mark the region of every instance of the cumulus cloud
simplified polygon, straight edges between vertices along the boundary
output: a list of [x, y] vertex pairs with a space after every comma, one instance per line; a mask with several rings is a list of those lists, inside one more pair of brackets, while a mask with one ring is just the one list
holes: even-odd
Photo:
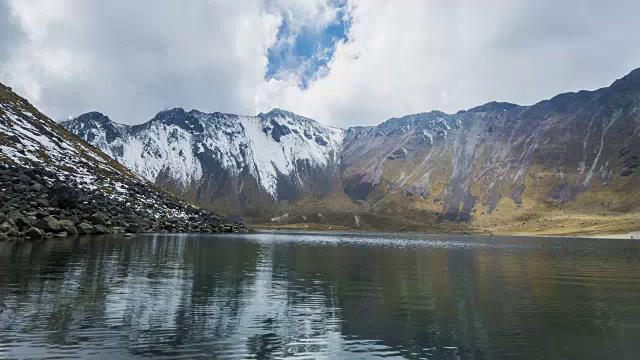
[[10, 58], [12, 52], [20, 43], [23, 39], [23, 34], [18, 23], [18, 19], [12, 14], [12, 10], [7, 2], [0, 1], [0, 31], [2, 42], [2, 46], [0, 46], [0, 64]]
[[301, 91], [289, 82], [271, 82], [263, 88], [263, 107], [274, 104], [313, 116], [334, 125], [375, 124], [390, 117], [436, 109], [452, 112], [495, 100], [530, 104], [562, 92], [602, 87], [640, 65], [640, 49], [632, 45], [628, 36], [640, 32], [640, 24], [635, 19], [640, 3], [633, 1], [615, 1], [616, 5], [595, 1], [510, 0], [506, 1], [439, 0], [431, 1], [407, 1], [397, 2], [354, 1], [350, 3], [352, 20], [348, 41], [338, 46], [326, 77], [315, 82], [305, 91]]
[[[376, 124], [390, 117], [436, 109], [452, 112], [494, 100], [530, 104], [561, 92], [602, 87], [640, 65], [640, 50], [630, 39], [640, 31], [636, 16], [640, 11], [638, 1], [553, 0], [407, 0], [403, 1], [333, 0], [160, 1], [149, 1], [0, 0], [0, 32], [4, 46], [0, 53], [0, 80], [15, 88], [56, 120], [91, 110], [102, 111], [121, 123], [141, 123], [163, 109], [177, 106], [250, 115], [278, 106], [338, 127]], [[323, 36], [336, 35], [327, 28], [341, 22], [345, 33], [328, 42]], [[298, 52], [292, 50], [292, 44], [303, 46]], [[286, 22], [287, 32], [280, 31]]]
[[11, 3], [28, 38], [10, 60], [3, 65], [1, 74], [3, 81], [10, 83], [52, 116], [58, 119], [92, 110], [102, 111], [117, 121], [128, 123], [138, 123], [150, 118], [160, 110], [173, 107], [197, 108], [207, 111], [220, 111], [250, 113], [254, 112], [253, 99], [257, 86], [264, 81], [265, 53], [274, 40], [279, 20], [276, 15], [265, 13], [259, 1], [202, 1], [198, 2], [154, 1], [152, 6], [147, 1], [17, 0]]

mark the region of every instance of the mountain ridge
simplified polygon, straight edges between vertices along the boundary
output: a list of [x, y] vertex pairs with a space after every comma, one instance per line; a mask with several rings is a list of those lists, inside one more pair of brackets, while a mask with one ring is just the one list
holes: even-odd
[[[310, 184], [321, 193], [333, 176], [336, 151], [341, 142], [342, 130], [323, 126], [313, 120], [279, 109], [253, 116], [216, 113], [205, 113], [195, 110], [188, 111], [178, 108], [160, 112], [149, 121], [136, 125], [124, 125], [102, 119], [95, 121], [92, 116], [83, 116], [61, 123], [67, 128], [105, 151], [110, 155], [149, 179], [158, 180], [171, 189], [196, 202], [207, 187], [192, 179], [212, 175], [238, 179], [223, 190], [218, 188], [220, 196], [211, 197], [212, 201], [219, 202], [221, 197], [234, 204], [234, 210], [249, 206], [269, 207], [270, 198], [288, 201], [309, 185], [301, 179], [314, 173], [324, 178], [323, 183]], [[231, 194], [246, 186], [256, 189], [248, 198]], [[171, 162], [172, 168], [164, 166], [167, 161]], [[217, 186], [212, 178], [210, 186]]]
[[[348, 210], [378, 214], [394, 214], [431, 225], [446, 221], [456, 221], [480, 228], [496, 222], [498, 212], [506, 206], [513, 207], [512, 214], [498, 225], [507, 226], [521, 218], [535, 218], [545, 211], [579, 211], [580, 206], [588, 213], [626, 214], [636, 210], [640, 199], [621, 196], [623, 192], [635, 188], [639, 147], [640, 68], [604, 88], [560, 94], [532, 105], [519, 105], [503, 102], [491, 102], [452, 114], [434, 111], [390, 118], [376, 126], [361, 126], [337, 129], [282, 109], [276, 109], [252, 117], [217, 113], [196, 115], [183, 130], [201, 136], [175, 152], [192, 150], [204, 141], [214, 151], [222, 143], [242, 138], [243, 150], [251, 155], [242, 159], [242, 166], [248, 166], [247, 172], [229, 171], [230, 166], [213, 167], [192, 177], [193, 184], [185, 187], [175, 186], [172, 190], [204, 206], [227, 209], [229, 204], [202, 202], [208, 194], [224, 195], [229, 191], [239, 193], [231, 209], [255, 219], [267, 214], [310, 208], [314, 203], [326, 211]], [[223, 124], [207, 133], [197, 131], [204, 118]], [[157, 174], [144, 176], [164, 187], [175, 178], [168, 169], [166, 178], [158, 180]], [[88, 141], [91, 136], [71, 121], [64, 125]], [[291, 155], [279, 163], [270, 163], [272, 159], [284, 159], [269, 153], [270, 148]], [[255, 153], [260, 155], [262, 171], [250, 171]], [[102, 129], [100, 135], [106, 141], [99, 148], [108, 150], [107, 129]], [[202, 186], [204, 176], [217, 184], [217, 188]], [[260, 127], [248, 136], [245, 126]], [[219, 161], [238, 158], [232, 155], [218, 156]], [[269, 172], [271, 182], [267, 185], [261, 175]], [[294, 140], [299, 142], [298, 147], [284, 146]], [[151, 142], [171, 142], [168, 136]], [[611, 197], [610, 201], [595, 200], [606, 195]], [[306, 157], [293, 155], [306, 152]]]

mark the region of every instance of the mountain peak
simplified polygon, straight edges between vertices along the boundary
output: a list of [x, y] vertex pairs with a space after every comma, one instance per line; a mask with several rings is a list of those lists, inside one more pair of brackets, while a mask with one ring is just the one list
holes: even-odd
[[170, 124], [175, 123], [187, 116], [188, 114], [183, 108], [179, 107], [175, 108], [161, 111], [154, 116], [149, 122], [160, 122]]
[[168, 118], [176, 116], [178, 116], [186, 114], [186, 111], [181, 107], [178, 107], [174, 108], [161, 111], [153, 118], [156, 119], [161, 119]]
[[501, 102], [493, 101], [483, 105], [477, 106], [466, 111], [469, 112], [497, 112], [510, 110], [519, 107], [519, 105], [507, 102]]
[[81, 115], [71, 120], [81, 121], [80, 122], [92, 121], [101, 124], [105, 124], [110, 123], [112, 122], [110, 118], [102, 113], [97, 111], [91, 111], [93, 112], [88, 112]]
[[282, 109], [278, 108], [273, 108], [272, 110], [267, 113], [261, 113], [257, 115], [257, 117], [264, 118], [280, 117], [299, 118], [304, 118], [304, 117], [287, 110]]
[[187, 113], [182, 107], [178, 107], [172, 109], [161, 111], [151, 120], [147, 124], [157, 123], [158, 122], [167, 125], [174, 125], [187, 130], [199, 132], [203, 131], [202, 125], [196, 116], [197, 112], [192, 111]]
[[638, 68], [633, 70], [628, 74], [621, 78], [615, 81], [611, 86], [611, 88], [636, 88], [640, 89], [640, 68]]

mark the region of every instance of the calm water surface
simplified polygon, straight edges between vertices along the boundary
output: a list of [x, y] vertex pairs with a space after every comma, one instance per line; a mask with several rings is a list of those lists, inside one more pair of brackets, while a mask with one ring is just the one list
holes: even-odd
[[274, 232], [249, 235], [144, 235], [131, 239], [99, 237], [18, 244], [0, 242], [0, 351], [0, 359], [55, 358], [114, 359], [145, 358], [325, 358], [490, 359], [640, 359], [640, 242], [627, 240], [586, 240], [498, 237], [477, 237], [389, 234], [288, 233]]

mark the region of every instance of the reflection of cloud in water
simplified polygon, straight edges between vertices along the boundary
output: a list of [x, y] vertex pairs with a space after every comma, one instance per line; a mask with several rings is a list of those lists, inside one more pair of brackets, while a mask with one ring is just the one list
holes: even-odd
[[245, 357], [252, 353], [258, 358], [305, 356], [314, 358], [333, 357], [337, 358], [382, 356], [412, 358], [493, 358], [502, 353], [530, 359], [548, 358], [572, 344], [571, 357], [621, 358], [638, 350], [632, 328], [640, 322], [638, 309], [640, 242], [620, 241], [448, 236], [414, 234], [318, 233], [265, 232], [252, 235], [146, 235], [131, 239], [98, 238], [17, 244], [0, 244], [0, 298], [14, 316], [6, 323], [0, 313], [0, 358], [41, 358], [47, 356], [92, 358], [165, 357]]
[[[274, 279], [273, 266], [273, 249], [270, 245], [261, 247], [256, 269], [255, 280], [250, 289], [246, 289], [247, 298], [243, 301], [244, 305], [239, 315], [237, 330], [223, 340], [232, 347], [245, 342], [244, 352], [253, 353], [268, 350], [273, 356], [301, 355], [337, 355], [341, 347], [339, 310], [331, 305], [332, 299], [327, 299], [319, 288], [314, 291], [299, 292], [288, 280], [281, 277]], [[257, 344], [264, 349], [257, 348]]]

